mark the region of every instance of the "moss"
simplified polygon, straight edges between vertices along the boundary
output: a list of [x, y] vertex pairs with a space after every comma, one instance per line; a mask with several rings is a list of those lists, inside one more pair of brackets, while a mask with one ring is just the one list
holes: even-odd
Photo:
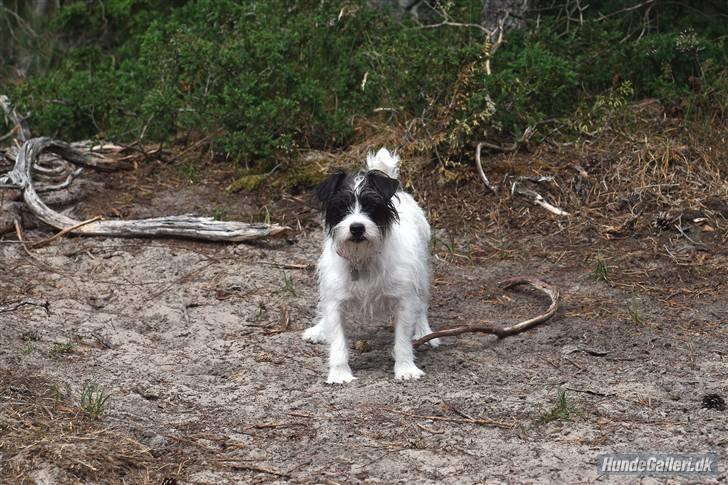
[[262, 185], [267, 176], [264, 174], [246, 174], [241, 176], [233, 182], [226, 188], [226, 192], [231, 193], [236, 193], [242, 190], [249, 192], [257, 191]]
[[279, 181], [279, 186], [283, 189], [293, 192], [300, 192], [314, 187], [320, 183], [326, 178], [328, 171], [318, 163], [312, 162], [301, 162], [292, 167], [283, 174]]

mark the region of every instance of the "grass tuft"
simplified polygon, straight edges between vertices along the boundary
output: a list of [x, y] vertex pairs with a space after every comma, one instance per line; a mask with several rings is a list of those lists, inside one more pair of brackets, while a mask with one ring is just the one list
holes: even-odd
[[605, 261], [601, 258], [597, 258], [594, 269], [591, 273], [591, 276], [594, 280], [608, 282], [609, 280], [609, 276], [608, 267]]
[[52, 347], [49, 351], [49, 355], [52, 357], [59, 357], [71, 354], [75, 352], [77, 347], [75, 344], [69, 341], [65, 343], [54, 343]]
[[557, 400], [553, 407], [542, 414], [538, 421], [539, 424], [545, 424], [554, 421], [571, 421], [572, 419], [580, 414], [574, 402], [569, 399], [566, 394], [566, 390], [559, 388], [557, 391]]
[[92, 381], [86, 381], [82, 390], [80, 400], [80, 406], [92, 419], [97, 420], [105, 410], [107, 402], [110, 397], [102, 388]]
[[285, 271], [283, 272], [282, 273], [283, 277], [284, 289], [289, 292], [293, 297], [297, 296], [296, 293], [293, 283], [292, 279]]

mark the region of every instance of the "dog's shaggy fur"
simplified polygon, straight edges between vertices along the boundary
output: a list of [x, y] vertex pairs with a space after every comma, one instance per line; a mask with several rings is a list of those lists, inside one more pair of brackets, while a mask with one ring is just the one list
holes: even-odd
[[[431, 332], [427, 316], [430, 292], [430, 227], [423, 212], [412, 197], [399, 189], [399, 158], [383, 148], [375, 154], [369, 154], [366, 170], [350, 173], [338, 170], [318, 187], [316, 194], [321, 203], [325, 237], [322, 253], [318, 265], [320, 299], [318, 323], [304, 332], [303, 339], [312, 342], [328, 342], [330, 347], [328, 383], [346, 383], [354, 379], [348, 363], [348, 347], [344, 332], [344, 321], [353, 317], [374, 319], [379, 316], [395, 315], [394, 369], [395, 379], [417, 379], [425, 374], [415, 365], [412, 340]], [[428, 343], [435, 348], [440, 343], [436, 338]]]

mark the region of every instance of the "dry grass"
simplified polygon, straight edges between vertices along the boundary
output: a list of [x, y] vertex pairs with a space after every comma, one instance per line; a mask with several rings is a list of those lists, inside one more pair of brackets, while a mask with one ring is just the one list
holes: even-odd
[[80, 409], [70, 404], [61, 391], [49, 381], [36, 375], [25, 375], [19, 371], [0, 370], [0, 483], [34, 483], [47, 476], [62, 483], [160, 483], [164, 478], [176, 475], [177, 467], [153, 456], [149, 449], [128, 435], [108, 427], [101, 421], [93, 421]]

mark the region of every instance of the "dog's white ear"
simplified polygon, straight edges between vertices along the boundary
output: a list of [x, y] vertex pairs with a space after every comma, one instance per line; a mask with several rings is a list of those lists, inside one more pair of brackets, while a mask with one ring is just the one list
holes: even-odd
[[400, 170], [400, 161], [399, 157], [396, 153], [392, 153], [386, 148], [382, 148], [375, 154], [370, 152], [367, 157], [367, 166], [368, 170], [379, 170], [383, 172], [388, 176], [394, 179], [398, 179]]

